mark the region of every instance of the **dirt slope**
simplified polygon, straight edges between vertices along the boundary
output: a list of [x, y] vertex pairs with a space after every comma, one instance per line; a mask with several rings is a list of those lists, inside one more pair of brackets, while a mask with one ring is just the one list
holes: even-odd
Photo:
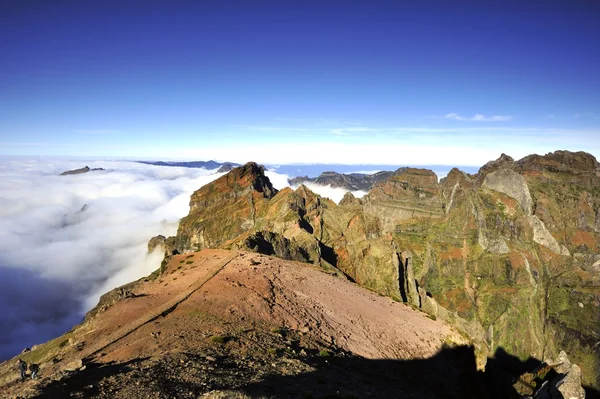
[[[375, 398], [400, 388], [400, 384], [374, 390], [370, 383], [402, 366], [411, 368], [409, 361], [434, 357], [445, 345], [467, 344], [463, 338], [442, 322], [430, 319], [424, 313], [307, 265], [256, 254], [221, 250], [204, 250], [197, 253], [173, 256], [163, 273], [116, 290], [121, 299], [97, 308], [98, 313], [68, 333], [21, 356], [25, 361], [42, 364], [41, 379], [19, 383], [15, 359], [0, 365], [0, 397], [94, 397], [129, 398], [198, 397], [215, 389], [245, 391], [253, 396], [300, 397], [343, 392], [358, 398], [368, 391]], [[445, 372], [453, 375], [443, 389], [452, 398], [454, 391], [462, 389], [458, 368]], [[419, 394], [437, 398], [430, 390], [441, 389], [433, 387]], [[474, 369], [473, 352], [464, 359]], [[284, 393], [278, 391], [284, 387], [298, 387]], [[368, 359], [402, 359], [407, 362], [379, 360]], [[383, 373], [367, 376], [379, 368]], [[359, 376], [352, 382], [348, 381], [349, 375]], [[300, 378], [296, 382], [285, 379], [294, 376]]]

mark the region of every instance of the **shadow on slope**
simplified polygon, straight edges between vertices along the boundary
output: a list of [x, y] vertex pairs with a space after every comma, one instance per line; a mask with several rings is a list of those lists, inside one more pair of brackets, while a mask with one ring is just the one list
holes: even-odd
[[371, 360], [358, 357], [320, 356], [308, 360], [315, 369], [311, 372], [297, 375], [269, 375], [260, 382], [245, 386], [241, 390], [252, 397], [263, 396], [282, 398], [482, 398], [491, 398], [486, 391], [483, 374], [476, 371], [475, 355], [472, 347], [445, 348], [432, 358], [417, 360]]
[[[307, 350], [306, 356], [274, 357], [267, 356], [241, 357], [230, 354], [213, 359], [214, 363], [206, 363], [206, 356], [188, 354], [185, 361], [165, 355], [153, 366], [147, 367], [146, 359], [136, 359], [128, 362], [103, 365], [88, 364], [86, 369], [60, 381], [53, 382], [44, 388], [38, 399], [66, 397], [76, 392], [78, 397], [167, 397], [201, 397], [205, 393], [217, 390], [224, 393], [225, 397], [276, 398], [340, 398], [466, 398], [491, 399], [522, 398], [513, 387], [520, 375], [538, 366], [540, 362], [532, 358], [522, 362], [499, 348], [494, 358], [489, 359], [486, 373], [477, 371], [473, 347], [463, 346], [454, 348], [445, 348], [432, 358], [415, 360], [370, 360], [340, 352], [335, 354], [323, 351]], [[310, 366], [311, 372], [295, 373], [294, 360]], [[586, 388], [587, 398], [597, 398], [599, 392]], [[142, 391], [135, 389], [131, 390], [132, 385], [146, 388]], [[555, 395], [553, 399], [563, 397]], [[277, 363], [276, 371], [272, 368]]]
[[[271, 375], [258, 382], [245, 386], [240, 390], [252, 397], [303, 398], [456, 398], [501, 399], [526, 397], [516, 390], [515, 384], [524, 373], [529, 372], [542, 365], [541, 361], [531, 358], [523, 362], [499, 348], [493, 358], [488, 358], [486, 373], [477, 371], [474, 351], [473, 347], [464, 346], [453, 348], [445, 348], [432, 358], [415, 360], [372, 360], [355, 357], [323, 357], [311, 359], [312, 366], [317, 370], [311, 372], [297, 375]], [[600, 398], [600, 392], [585, 386], [587, 399]], [[552, 395], [551, 399], [559, 399], [564, 397], [556, 390]], [[546, 378], [550, 380], [557, 376], [557, 372], [549, 372]]]

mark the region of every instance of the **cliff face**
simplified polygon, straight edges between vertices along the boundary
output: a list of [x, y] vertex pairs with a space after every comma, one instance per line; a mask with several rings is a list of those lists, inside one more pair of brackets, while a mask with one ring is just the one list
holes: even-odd
[[250, 164], [232, 170], [229, 174], [199, 190], [192, 196], [189, 215], [181, 221], [174, 249], [181, 252], [216, 246], [248, 249], [285, 258], [317, 264], [382, 294], [409, 302], [435, 315], [453, 321], [489, 351], [499, 346], [522, 357], [531, 355], [540, 358], [557, 355], [562, 347], [583, 367], [585, 382], [598, 386], [598, 340], [600, 328], [600, 167], [591, 154], [558, 151], [544, 156], [533, 155], [517, 161], [505, 155], [485, 165], [474, 177], [454, 169], [439, 183], [433, 171], [404, 167], [380, 182], [361, 200], [348, 196], [338, 205], [311, 192], [303, 186], [294, 191], [287, 188], [276, 194], [258, 166]]

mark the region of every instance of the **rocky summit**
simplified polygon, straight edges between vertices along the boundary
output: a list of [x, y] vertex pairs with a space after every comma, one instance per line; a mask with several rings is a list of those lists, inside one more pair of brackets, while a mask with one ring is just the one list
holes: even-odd
[[147, 249], [166, 253], [160, 268], [150, 276], [107, 293], [81, 323], [66, 334], [21, 355], [22, 360], [41, 365], [40, 379], [19, 383], [16, 358], [0, 365], [0, 393], [1, 397], [204, 398], [582, 398], [597, 395], [600, 382], [600, 166], [593, 155], [559, 151], [542, 156], [532, 155], [516, 161], [504, 154], [472, 175], [454, 168], [442, 181], [428, 169], [402, 168], [375, 183], [362, 199], [348, 193], [338, 205], [304, 187], [275, 190], [261, 167], [254, 162], [235, 168], [192, 194], [189, 214], [181, 220], [176, 236], [151, 238]]
[[[454, 325], [473, 339], [482, 352], [489, 354], [500, 348], [522, 359], [529, 357], [544, 359], [557, 356], [562, 348], [582, 368], [584, 383], [599, 388], [600, 290], [600, 167], [593, 156], [582, 152], [557, 151], [543, 156], [533, 155], [517, 161], [505, 155], [485, 165], [474, 176], [454, 169], [438, 183], [436, 174], [427, 169], [403, 168], [374, 186], [364, 198], [357, 199], [348, 194], [338, 205], [313, 193], [302, 185], [296, 190], [286, 188], [275, 194], [271, 189], [249, 189], [255, 184], [259, 187], [269, 186], [259, 168], [250, 163], [200, 189], [192, 196], [189, 215], [181, 220], [177, 236], [166, 239], [168, 253], [183, 253], [210, 247], [248, 250], [314, 264], [378, 293], [406, 302]], [[237, 175], [245, 177], [238, 183], [231, 182]]]

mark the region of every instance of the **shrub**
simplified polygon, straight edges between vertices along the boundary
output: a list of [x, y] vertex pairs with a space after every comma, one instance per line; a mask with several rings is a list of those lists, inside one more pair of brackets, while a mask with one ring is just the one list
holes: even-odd
[[210, 338], [211, 342], [220, 344], [224, 344], [228, 342], [230, 339], [231, 338], [227, 336], [215, 335]]
[[331, 353], [326, 350], [320, 350], [319, 352], [319, 356], [324, 357], [329, 357]]

